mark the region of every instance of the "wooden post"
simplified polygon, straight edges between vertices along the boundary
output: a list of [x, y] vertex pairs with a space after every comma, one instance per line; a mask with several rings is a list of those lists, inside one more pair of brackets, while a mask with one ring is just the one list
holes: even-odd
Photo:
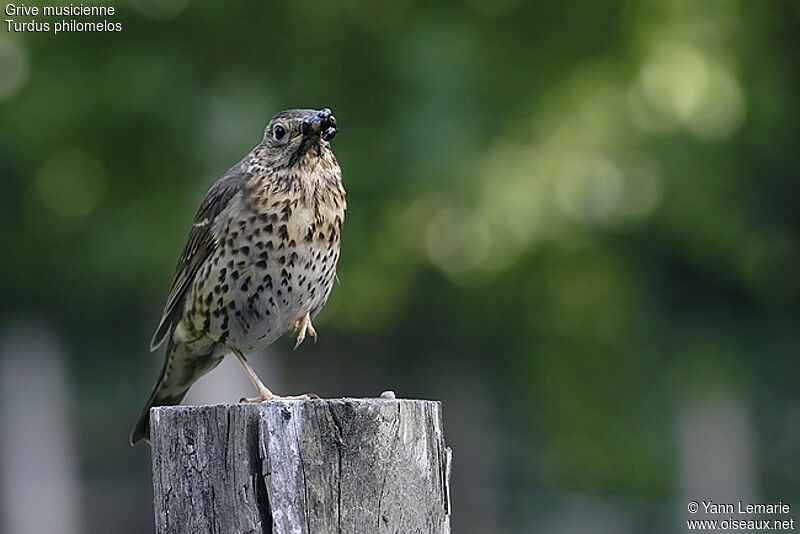
[[317, 399], [308, 401], [273, 401], [257, 404], [163, 407], [151, 410], [151, 428], [156, 534], [210, 533], [235, 534], [417, 533], [450, 534], [449, 480], [451, 451], [444, 444], [439, 401], [372, 399]]

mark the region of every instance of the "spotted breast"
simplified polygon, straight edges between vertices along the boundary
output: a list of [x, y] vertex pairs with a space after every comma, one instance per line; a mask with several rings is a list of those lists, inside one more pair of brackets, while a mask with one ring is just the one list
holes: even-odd
[[325, 158], [311, 157], [296, 170], [289, 169], [258, 173], [248, 180], [223, 219], [221, 244], [195, 280], [184, 314], [190, 324], [191, 338], [201, 333], [218, 343], [235, 348], [244, 353], [260, 350], [289, 330], [309, 311], [312, 320], [326, 303], [333, 286], [340, 247], [340, 233], [345, 214], [345, 196], [334, 155], [329, 152]]

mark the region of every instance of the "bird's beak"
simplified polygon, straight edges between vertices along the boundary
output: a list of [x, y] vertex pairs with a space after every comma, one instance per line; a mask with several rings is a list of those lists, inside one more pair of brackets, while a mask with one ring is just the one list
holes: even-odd
[[335, 117], [332, 115], [331, 110], [327, 108], [323, 109], [312, 115], [305, 117], [300, 130], [300, 134], [307, 137], [321, 136], [325, 140], [333, 139], [337, 132], [337, 125]]
[[328, 141], [334, 138], [337, 132], [337, 125], [336, 120], [329, 108], [323, 108], [322, 110], [315, 112], [304, 117], [298, 132], [292, 135], [291, 140], [301, 137], [301, 140], [290, 161], [292, 165], [304, 154], [308, 147], [316, 145], [315, 140], [319, 138]]

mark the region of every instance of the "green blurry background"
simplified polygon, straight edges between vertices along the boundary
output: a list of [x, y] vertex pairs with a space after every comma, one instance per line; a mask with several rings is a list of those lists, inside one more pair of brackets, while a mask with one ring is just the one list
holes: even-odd
[[[257, 143], [269, 118], [284, 107], [331, 107], [341, 127], [333, 146], [344, 173], [348, 208], [337, 286], [317, 325], [321, 341], [296, 350], [284, 339], [254, 359], [265, 381], [283, 394], [313, 391], [323, 396], [374, 396], [385, 390], [444, 401], [446, 439], [454, 450], [452, 531], [467, 534], [534, 532], [683, 532], [689, 499], [782, 500], [800, 509], [800, 299], [800, 3], [710, 0], [385, 2], [133, 0], [115, 3], [122, 33], [0, 34], [0, 236], [2, 293], [0, 325], [0, 521], [4, 532], [152, 532], [149, 448], [130, 448], [126, 437], [160, 367], [161, 354], [146, 351], [195, 209], [210, 184]], [[242, 372], [226, 364], [199, 383], [188, 402], [231, 402], [252, 391]]]

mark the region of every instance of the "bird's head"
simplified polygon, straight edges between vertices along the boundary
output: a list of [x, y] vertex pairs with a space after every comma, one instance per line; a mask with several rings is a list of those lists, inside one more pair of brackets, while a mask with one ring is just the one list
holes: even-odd
[[293, 166], [307, 159], [306, 155], [312, 157], [322, 157], [326, 151], [330, 150], [329, 141], [334, 138], [337, 132], [337, 123], [329, 108], [323, 108], [322, 110], [302, 109], [286, 110], [275, 115], [271, 120], [265, 130], [263, 145], [266, 150], [266, 154], [273, 163], [280, 166]]

